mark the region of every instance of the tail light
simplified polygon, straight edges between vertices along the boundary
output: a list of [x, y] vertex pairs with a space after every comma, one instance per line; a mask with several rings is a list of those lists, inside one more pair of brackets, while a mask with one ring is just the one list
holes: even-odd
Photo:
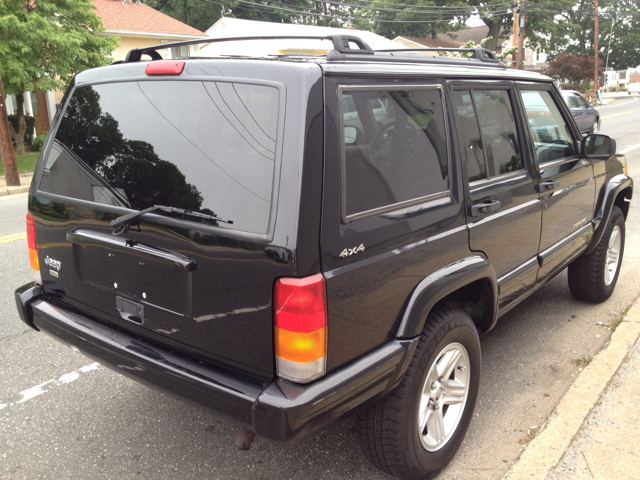
[[27, 242], [30, 265], [33, 270], [37, 272], [36, 281], [41, 284], [39, 261], [37, 251], [35, 231], [34, 219], [31, 213], [27, 213], [26, 218]]
[[322, 273], [308, 277], [300, 278], [281, 278], [276, 281], [274, 292], [275, 340], [275, 349], [277, 376], [300, 383], [307, 383], [325, 374], [326, 370], [327, 335], [327, 317], [325, 280]]

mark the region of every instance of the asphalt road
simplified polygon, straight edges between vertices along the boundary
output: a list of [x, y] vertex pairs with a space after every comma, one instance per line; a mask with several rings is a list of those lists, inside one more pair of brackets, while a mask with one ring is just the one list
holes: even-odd
[[[10, 237], [25, 232], [26, 194], [0, 197], [0, 420], [0, 478], [112, 478], [258, 478], [282, 480], [286, 478], [323, 478], [362, 479], [389, 478], [369, 464], [358, 448], [353, 417], [347, 417], [307, 440], [286, 448], [257, 439], [249, 452], [238, 451], [232, 446], [238, 426], [215, 413], [140, 385], [93, 362], [84, 356], [21, 324], [15, 311], [13, 289], [31, 280], [25, 239]], [[482, 336], [483, 360], [481, 388], [474, 419], [459, 453], [438, 479], [499, 479], [518, 456], [529, 428], [542, 425], [579, 371], [571, 360], [599, 352], [611, 334], [603, 325], [634, 300], [640, 289], [640, 236], [638, 207], [633, 204], [627, 223], [626, 251], [616, 291], [606, 303], [595, 306], [572, 299], [564, 272], [501, 319], [496, 329]], [[628, 97], [602, 108], [602, 132], [616, 137], [619, 152], [626, 152], [631, 176], [640, 171], [640, 98]]]

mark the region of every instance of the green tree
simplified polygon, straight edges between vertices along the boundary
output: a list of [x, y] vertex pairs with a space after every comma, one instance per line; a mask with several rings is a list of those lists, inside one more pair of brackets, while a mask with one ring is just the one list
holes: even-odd
[[397, 36], [410, 36], [435, 39], [439, 33], [455, 31], [462, 27], [466, 19], [470, 16], [472, 9], [467, 1], [461, 0], [403, 0], [395, 3], [382, 0], [376, 3], [367, 3], [359, 8], [351, 8], [350, 12], [351, 16], [364, 19], [353, 23], [355, 27], [372, 31], [391, 39]]
[[[530, 7], [527, 28], [527, 37], [547, 51], [552, 59], [564, 53], [580, 56], [586, 54], [594, 56], [594, 0], [554, 0], [554, 7], [537, 3]], [[640, 6], [635, 0], [616, 0], [599, 3], [599, 17], [598, 48], [599, 58], [606, 64], [607, 53], [609, 56], [608, 67], [618, 70], [623, 70], [640, 64]]]
[[218, 2], [203, 0], [141, 0], [157, 10], [200, 30], [205, 31], [221, 18], [223, 10], [228, 17], [277, 23], [291, 23], [321, 25], [335, 24], [329, 16], [333, 14], [331, 6], [325, 2], [318, 2], [310, 0], [287, 0], [283, 2], [260, 0], [250, 0], [253, 4], [229, 0]]
[[91, 0], [1, 0], [0, 5], [0, 69], [6, 93], [16, 94], [18, 106], [18, 131], [8, 127], [16, 144], [16, 154], [24, 154], [24, 135], [26, 127], [23, 112], [23, 91], [33, 91], [36, 87], [42, 91], [53, 89], [64, 89], [74, 74], [86, 69], [106, 64], [112, 61], [110, 55], [118, 43], [118, 39], [113, 37], [99, 37], [95, 34], [104, 30], [101, 19], [95, 14]]
[[488, 40], [484, 46], [491, 51], [495, 51], [497, 46], [498, 39], [507, 37], [511, 34], [513, 14], [512, 10], [506, 6], [504, 0], [470, 0], [470, 4], [477, 7], [479, 16], [488, 28], [487, 36]]

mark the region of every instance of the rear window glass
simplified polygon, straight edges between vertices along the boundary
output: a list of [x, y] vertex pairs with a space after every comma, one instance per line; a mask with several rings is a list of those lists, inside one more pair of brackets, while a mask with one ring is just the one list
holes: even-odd
[[166, 81], [144, 81], [95, 85], [76, 88], [65, 111], [48, 157], [40, 186], [41, 191], [89, 201], [141, 210], [154, 205], [177, 207], [233, 220], [233, 229], [262, 234], [268, 229], [275, 170], [279, 109], [279, 91], [276, 87], [229, 82]]

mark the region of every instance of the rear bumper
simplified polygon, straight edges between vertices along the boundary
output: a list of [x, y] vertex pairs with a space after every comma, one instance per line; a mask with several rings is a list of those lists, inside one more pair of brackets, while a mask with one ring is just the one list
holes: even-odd
[[392, 341], [346, 367], [310, 384], [300, 385], [279, 378], [266, 386], [244, 380], [147, 343], [143, 340], [133, 338], [53, 302], [39, 285], [29, 285], [16, 291], [16, 302], [23, 321], [67, 344], [72, 345], [99, 362], [135, 379], [169, 391], [224, 413], [248, 425], [261, 437], [276, 441], [287, 441], [297, 439], [321, 427], [372, 398], [382, 395], [398, 384], [407, 367], [418, 339]]

